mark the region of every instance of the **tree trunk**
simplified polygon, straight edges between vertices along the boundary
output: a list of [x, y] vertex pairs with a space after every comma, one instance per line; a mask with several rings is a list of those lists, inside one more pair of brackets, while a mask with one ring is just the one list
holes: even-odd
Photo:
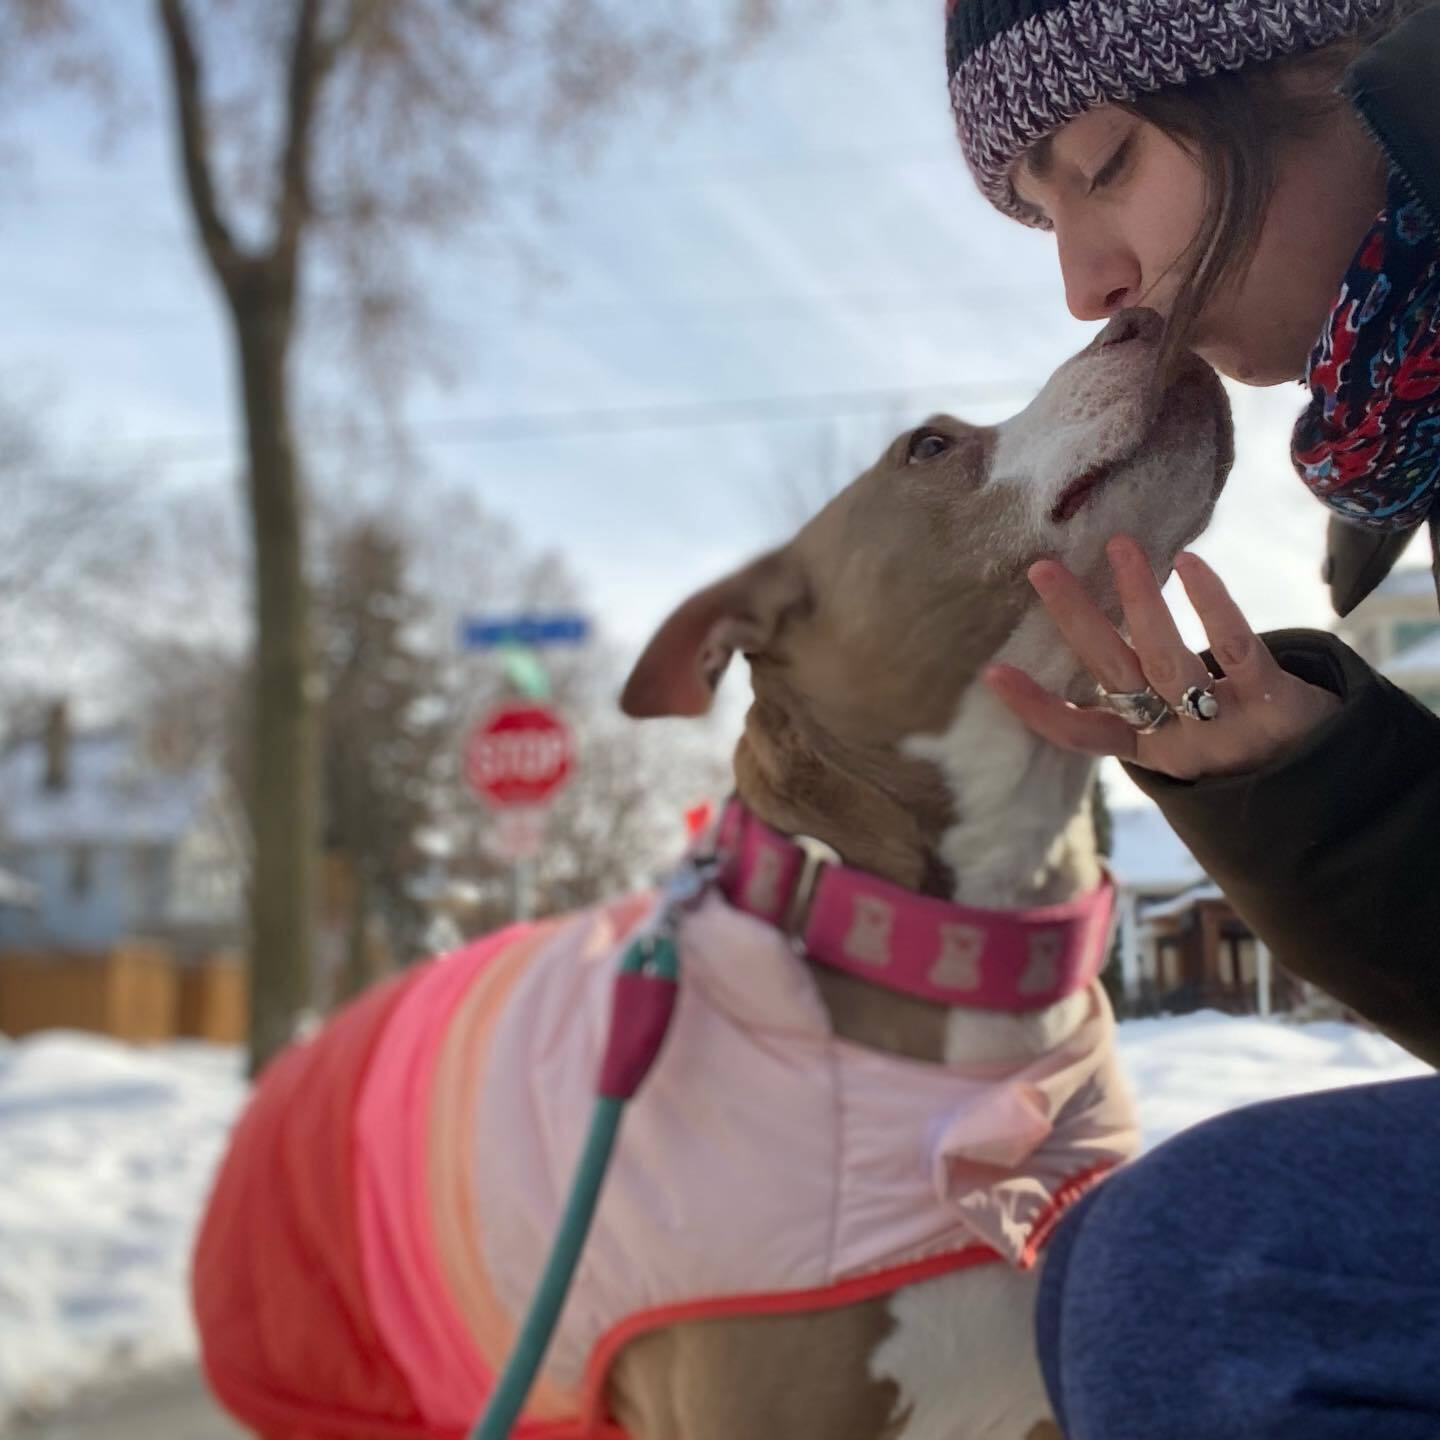
[[252, 532], [256, 623], [253, 746], [250, 1019], [250, 1072], [253, 1076], [292, 1038], [297, 1020], [311, 1000], [311, 950], [314, 930], [315, 862], [319, 841], [317, 752], [318, 674], [313, 667], [304, 561], [303, 494], [290, 425], [285, 375], [293, 315], [293, 293], [258, 267], [229, 295], [237, 340], [248, 457], [247, 493]]
[[365, 991], [378, 977], [370, 936], [370, 914], [372, 890], [362, 867], [357, 866], [354, 871], [354, 883], [351, 891], [344, 959], [334, 987], [333, 1008], [339, 1008]]

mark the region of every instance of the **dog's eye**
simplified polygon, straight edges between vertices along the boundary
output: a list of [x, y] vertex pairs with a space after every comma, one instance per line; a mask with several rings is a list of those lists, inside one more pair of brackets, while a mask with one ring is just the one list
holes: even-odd
[[916, 432], [911, 439], [907, 458], [909, 463], [920, 463], [934, 459], [947, 451], [953, 443], [951, 437], [940, 431], [932, 429], [923, 429]]

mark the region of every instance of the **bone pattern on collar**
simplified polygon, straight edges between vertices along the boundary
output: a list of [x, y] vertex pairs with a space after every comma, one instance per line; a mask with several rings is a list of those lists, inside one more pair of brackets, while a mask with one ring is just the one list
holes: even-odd
[[[820, 867], [799, 936], [809, 959], [880, 986], [945, 1006], [1019, 1013], [1043, 1010], [1087, 988], [1098, 977], [1108, 955], [1115, 887], [1107, 874], [1098, 888], [1074, 901], [1027, 910], [984, 910], [922, 896], [841, 863]], [[717, 848], [722, 858], [720, 887], [732, 904], [775, 926], [784, 926], [806, 867], [807, 853], [799, 844], [764, 824], [737, 800], [729, 801], [717, 830]]]

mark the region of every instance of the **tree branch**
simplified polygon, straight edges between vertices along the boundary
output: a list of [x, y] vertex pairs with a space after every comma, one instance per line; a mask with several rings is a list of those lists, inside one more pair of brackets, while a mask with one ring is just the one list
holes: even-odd
[[228, 288], [243, 260], [218, 205], [207, 147], [207, 135], [201, 91], [202, 85], [200, 63], [181, 0], [156, 0], [170, 58], [183, 168], [191, 206], [207, 256], [218, 277]]
[[322, 75], [328, 73], [342, 56], [369, 27], [372, 21], [389, 0], [352, 0], [342, 22], [321, 44], [319, 52], [319, 64]]
[[310, 145], [316, 101], [329, 58], [318, 34], [320, 0], [300, 0], [287, 77], [287, 118], [285, 140], [280, 159], [277, 224], [272, 254], [286, 264], [293, 264], [297, 256], [300, 236], [310, 213]]

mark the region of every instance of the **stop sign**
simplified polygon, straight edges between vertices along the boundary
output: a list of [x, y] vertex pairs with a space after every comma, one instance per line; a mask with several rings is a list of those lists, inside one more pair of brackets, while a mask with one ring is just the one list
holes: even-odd
[[567, 780], [572, 770], [572, 744], [569, 729], [554, 711], [543, 705], [521, 702], [502, 704], [474, 727], [467, 742], [464, 771], [470, 787], [496, 808], [539, 805], [551, 797]]

